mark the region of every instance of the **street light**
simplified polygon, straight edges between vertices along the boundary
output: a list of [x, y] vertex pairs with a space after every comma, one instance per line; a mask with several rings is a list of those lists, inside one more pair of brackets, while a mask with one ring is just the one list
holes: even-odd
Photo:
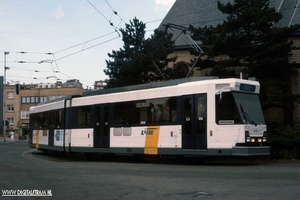
[[10, 54], [8, 53], [10, 52], [4, 52], [4, 77], [3, 92], [3, 105], [4, 103], [3, 108], [3, 128], [4, 142], [6, 142], [6, 133], [5, 135], [6, 131], [6, 93], [5, 89], [6, 81], [6, 70], [9, 70], [10, 68], [6, 66], [6, 55]]

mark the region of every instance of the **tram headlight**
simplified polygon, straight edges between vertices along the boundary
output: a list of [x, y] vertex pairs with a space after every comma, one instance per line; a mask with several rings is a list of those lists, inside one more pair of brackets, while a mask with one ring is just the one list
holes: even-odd
[[251, 138], [251, 142], [255, 142], [255, 138]]
[[263, 142], [266, 142], [267, 140], [267, 138], [265, 137], [263, 137]]
[[258, 142], [261, 143], [262, 142], [262, 138], [258, 138]]
[[250, 142], [250, 137], [246, 137], [246, 142]]

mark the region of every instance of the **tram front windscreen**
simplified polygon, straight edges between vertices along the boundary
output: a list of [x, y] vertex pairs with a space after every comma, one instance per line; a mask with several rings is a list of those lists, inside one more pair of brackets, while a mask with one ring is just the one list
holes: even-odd
[[259, 99], [258, 94], [254, 94], [237, 92], [223, 92], [221, 95], [219, 94], [216, 95], [216, 124], [252, 124], [256, 125], [265, 124], [265, 122]]

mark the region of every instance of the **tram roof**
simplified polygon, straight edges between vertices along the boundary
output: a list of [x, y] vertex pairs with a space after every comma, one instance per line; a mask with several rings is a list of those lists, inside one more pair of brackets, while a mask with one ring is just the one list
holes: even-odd
[[43, 105], [47, 104], [61, 101], [66, 100], [68, 100], [74, 98], [82, 96], [80, 95], [63, 95], [63, 96], [50, 100], [36, 104], [39, 105]]
[[194, 77], [178, 79], [170, 80], [166, 81], [162, 81], [150, 83], [135, 85], [120, 87], [97, 90], [89, 91], [83, 93], [82, 96], [90, 96], [97, 95], [114, 93], [121, 92], [132, 91], [146, 89], [150, 89], [163, 87], [172, 86], [184, 83], [197, 81], [201, 81], [215, 79], [220, 79], [216, 76], [208, 76], [204, 77]]

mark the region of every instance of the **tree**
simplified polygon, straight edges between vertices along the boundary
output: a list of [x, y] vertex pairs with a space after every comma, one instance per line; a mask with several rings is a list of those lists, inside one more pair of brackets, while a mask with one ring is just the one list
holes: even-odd
[[[105, 74], [109, 76], [108, 87], [126, 86], [151, 82], [164, 79], [163, 75], [169, 78], [172, 74], [171, 70], [167, 67], [168, 63], [175, 60], [177, 58], [170, 58], [166, 57], [173, 51], [173, 46], [172, 35], [161, 31], [155, 30], [154, 35], [147, 39], [145, 39], [145, 31], [146, 25], [135, 17], [130, 23], [125, 25], [125, 28], [120, 30], [124, 44], [118, 51], [113, 50], [112, 53], [107, 54], [112, 60], [106, 60], [107, 67], [104, 71]], [[160, 74], [161, 70], [162, 74]]]
[[[215, 27], [214, 26], [199, 28], [191, 27], [194, 39], [201, 40], [205, 46], [210, 47], [205, 49], [209, 60], [217, 56], [226, 55], [226, 57], [209, 65], [213, 67], [212, 75], [237, 76], [237, 72], [242, 72], [249, 77], [254, 76], [261, 80], [274, 80], [282, 85], [276, 90], [282, 90], [280, 95], [287, 98], [276, 98], [276, 104], [284, 109], [286, 114], [285, 119], [285, 124], [292, 124], [293, 118], [291, 91], [291, 86], [290, 82], [293, 71], [293, 66], [287, 62], [291, 51], [293, 42], [289, 41], [289, 37], [299, 28], [299, 25], [281, 28], [274, 25], [282, 18], [282, 15], [269, 5], [269, 0], [234, 0], [233, 4], [229, 3], [225, 4], [218, 2], [218, 9], [227, 17], [225, 21]], [[264, 99], [266, 105], [269, 100], [265, 94]], [[204, 68], [206, 63], [202, 61], [200, 64], [204, 64], [199, 68]], [[262, 84], [266, 91], [268, 90], [266, 86]], [[279, 103], [278, 99], [283, 99]]]
[[293, 26], [289, 28], [281, 28], [274, 26], [283, 16], [273, 8], [269, 6], [269, 0], [234, 0], [233, 4], [229, 3], [225, 4], [218, 2], [218, 9], [227, 16], [225, 21], [215, 27], [210, 26], [210, 27], [199, 28], [191, 27], [193, 31], [193, 35], [195, 39], [203, 39], [202, 35], [206, 36], [206, 40], [202, 40], [204, 44], [209, 46], [210, 48], [205, 50], [210, 58], [222, 55], [227, 55], [229, 58], [216, 63], [215, 70], [222, 69], [233, 66], [242, 67], [249, 76], [254, 76], [263, 78], [268, 77], [277, 78], [283, 74], [288, 73], [287, 64], [287, 59], [290, 54], [292, 41], [288, 41], [288, 38], [299, 26]]

